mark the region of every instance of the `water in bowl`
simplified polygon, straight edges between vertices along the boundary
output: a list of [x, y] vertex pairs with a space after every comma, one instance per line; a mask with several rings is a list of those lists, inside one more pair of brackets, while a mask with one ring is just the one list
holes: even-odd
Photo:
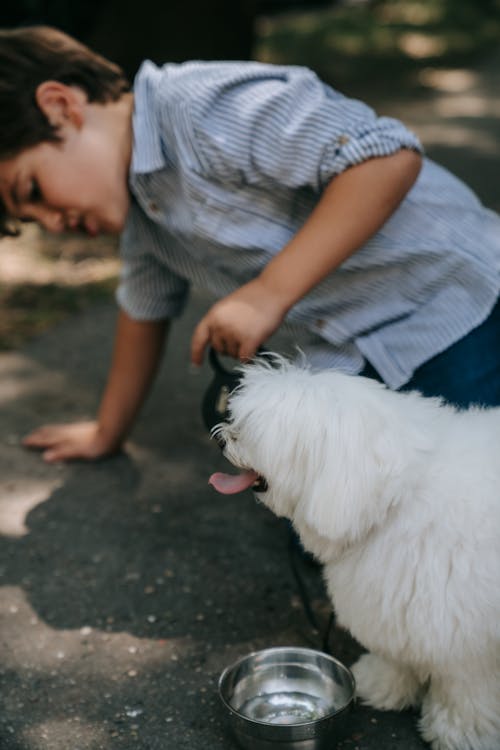
[[251, 719], [272, 724], [298, 724], [318, 720], [334, 709], [331, 704], [318, 697], [306, 693], [281, 691], [279, 692], [267, 693], [255, 696], [248, 700], [238, 710]]

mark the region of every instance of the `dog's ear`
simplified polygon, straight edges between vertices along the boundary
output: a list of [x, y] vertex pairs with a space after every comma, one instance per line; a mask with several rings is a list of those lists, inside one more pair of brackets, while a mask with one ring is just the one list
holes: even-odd
[[401, 485], [407, 460], [408, 446], [404, 434], [404, 424], [399, 424], [393, 409], [384, 409], [384, 397], [387, 393], [381, 390], [374, 399], [371, 393], [364, 394], [362, 388], [360, 393], [348, 394], [318, 416], [322, 423], [325, 438], [321, 446], [315, 448], [316, 454], [314, 475], [308, 478], [307, 487], [297, 512], [307, 524], [322, 536], [343, 544], [362, 538], [375, 525], [383, 523], [386, 515], [401, 497]]

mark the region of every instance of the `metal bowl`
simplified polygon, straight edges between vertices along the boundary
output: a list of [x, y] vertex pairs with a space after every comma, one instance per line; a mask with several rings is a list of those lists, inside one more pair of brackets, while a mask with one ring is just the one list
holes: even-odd
[[354, 700], [355, 686], [353, 675], [347, 667], [337, 660], [321, 652], [306, 648], [278, 647], [251, 653], [235, 662], [224, 670], [219, 681], [219, 695], [229, 714], [229, 722], [239, 744], [248, 750], [319, 750], [332, 747], [332, 742], [341, 737], [344, 731], [345, 717]]

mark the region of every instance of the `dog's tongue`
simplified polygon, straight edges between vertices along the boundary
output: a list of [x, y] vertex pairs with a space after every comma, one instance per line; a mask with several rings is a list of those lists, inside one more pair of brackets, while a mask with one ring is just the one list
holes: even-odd
[[258, 475], [255, 471], [247, 470], [236, 475], [232, 475], [219, 472], [212, 474], [209, 479], [209, 483], [219, 492], [223, 494], [235, 494], [249, 488], [258, 479]]

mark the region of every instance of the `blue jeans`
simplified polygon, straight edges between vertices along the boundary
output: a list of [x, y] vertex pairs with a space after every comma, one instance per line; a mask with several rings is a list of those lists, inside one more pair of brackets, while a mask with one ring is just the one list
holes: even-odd
[[[426, 396], [440, 396], [450, 403], [462, 408], [472, 405], [493, 406], [500, 406], [500, 300], [493, 309], [486, 321], [443, 352], [429, 360], [415, 371], [410, 381], [401, 388], [402, 391], [417, 390]], [[377, 371], [368, 363], [361, 374], [381, 381]]]

